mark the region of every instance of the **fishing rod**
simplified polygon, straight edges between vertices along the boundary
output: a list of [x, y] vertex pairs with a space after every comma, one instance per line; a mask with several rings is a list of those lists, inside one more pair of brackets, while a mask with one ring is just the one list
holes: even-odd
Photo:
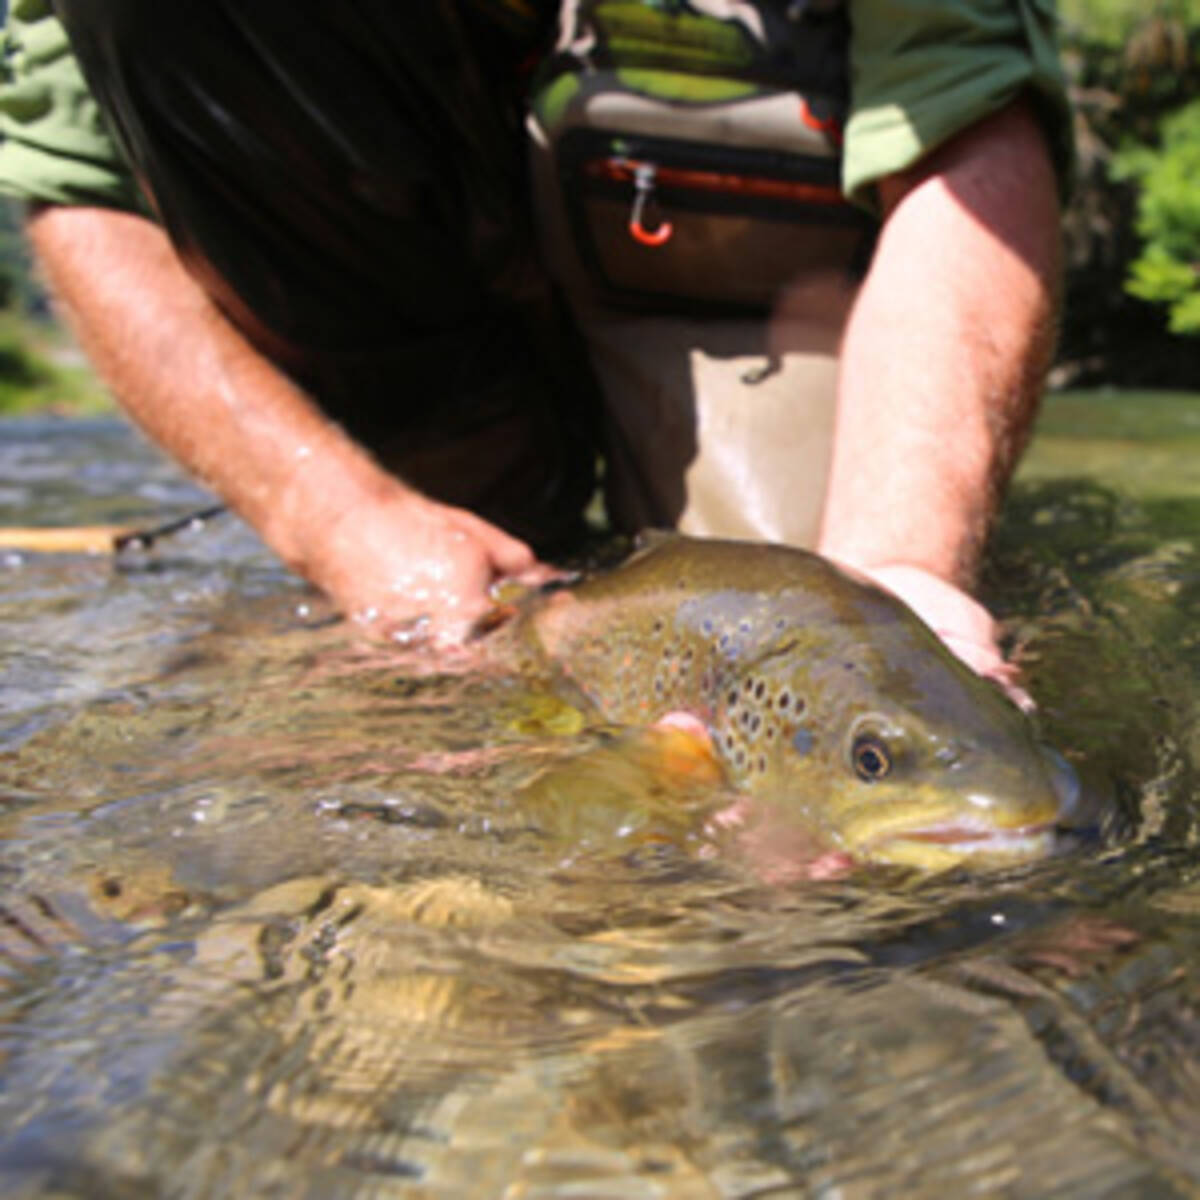
[[229, 511], [226, 505], [212, 505], [152, 526], [108, 525], [55, 526], [43, 527], [0, 526], [0, 550], [33, 553], [78, 553], [119, 555], [124, 552], [149, 550], [159, 541], [185, 529], [201, 525]]

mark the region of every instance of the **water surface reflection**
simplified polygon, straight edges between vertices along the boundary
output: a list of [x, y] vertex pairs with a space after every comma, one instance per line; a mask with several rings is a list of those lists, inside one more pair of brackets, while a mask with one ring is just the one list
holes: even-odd
[[[1005, 874], [914, 879], [878, 870], [835, 881], [768, 883], [745, 860], [702, 853], [703, 793], [674, 808], [637, 797], [637, 768], [614, 790], [602, 771], [583, 781], [585, 803], [529, 798], [528, 781], [587, 747], [601, 764], [614, 736], [509, 675], [441, 670], [355, 644], [235, 521], [216, 522], [122, 567], [91, 558], [5, 559], [0, 574], [5, 650], [0, 691], [0, 1072], [0, 1187], [12, 1195], [118, 1196], [676, 1197], [978, 1195], [1085, 1197], [1200, 1195], [1200, 860], [1194, 851], [1199, 483], [1193, 485], [1192, 402], [1155, 397], [1135, 424], [1123, 403], [1059, 402], [1025, 470], [995, 548], [987, 587], [1028, 673], [1048, 735], [1088, 777], [1115, 794], [1127, 827], [1120, 838]], [[201, 506], [205, 498], [116, 425], [18, 422], [0, 428], [0, 522], [117, 522]], [[1136, 435], [1156, 456], [1149, 483], [1110, 452]]]

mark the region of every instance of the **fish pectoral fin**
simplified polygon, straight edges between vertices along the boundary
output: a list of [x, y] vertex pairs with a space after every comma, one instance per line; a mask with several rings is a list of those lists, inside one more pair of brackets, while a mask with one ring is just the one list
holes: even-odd
[[680, 711], [667, 713], [644, 731], [647, 751], [657, 760], [663, 772], [681, 779], [717, 783], [723, 778], [723, 772], [710, 734], [705, 724], [691, 712]]
[[524, 786], [516, 797], [516, 806], [543, 834], [573, 843], [575, 851], [626, 852], [631, 846], [661, 842], [683, 848], [702, 824], [705, 814], [718, 804], [724, 787], [723, 773], [707, 741], [680, 729], [648, 727], [622, 727], [610, 738], [566, 760], [555, 762]]

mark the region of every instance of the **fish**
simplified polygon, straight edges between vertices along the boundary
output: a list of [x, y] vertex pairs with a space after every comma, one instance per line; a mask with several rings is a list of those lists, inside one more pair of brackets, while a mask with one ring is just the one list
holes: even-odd
[[1053, 854], [1079, 808], [1080, 782], [1066, 758], [1039, 740], [1033, 722], [992, 683], [976, 675], [897, 597], [816, 554], [788, 546], [660, 534], [616, 568], [525, 599], [510, 622], [527, 669], [557, 672], [604, 720], [628, 726], [690, 725], [706, 740], [736, 793], [750, 802], [781, 805], [836, 855], [933, 871], [967, 863], [1025, 861]]

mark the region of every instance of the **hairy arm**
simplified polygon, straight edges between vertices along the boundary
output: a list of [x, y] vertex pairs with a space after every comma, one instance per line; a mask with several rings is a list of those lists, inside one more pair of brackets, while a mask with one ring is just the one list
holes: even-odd
[[975, 583], [985, 537], [1033, 420], [1053, 344], [1059, 261], [1058, 195], [1055, 175], [1040, 128], [1024, 102], [1018, 102], [960, 134], [907, 172], [885, 179], [879, 186], [885, 221], [876, 255], [852, 313], [843, 345], [834, 452], [819, 544], [820, 552], [872, 575], [903, 595], [947, 640], [974, 641], [987, 653], [962, 655], [985, 671], [999, 666], [989, 617], [963, 593]]
[[427, 615], [433, 635], [453, 636], [488, 606], [487, 587], [503, 576], [540, 573], [529, 548], [466, 511], [433, 502], [388, 473], [323, 414], [291, 381], [251, 347], [183, 268], [163, 232], [144, 217], [103, 209], [47, 206], [32, 213], [28, 229], [36, 253], [86, 352], [125, 408], [146, 433], [248, 520], [289, 566], [327, 592], [344, 613], [386, 631]]

